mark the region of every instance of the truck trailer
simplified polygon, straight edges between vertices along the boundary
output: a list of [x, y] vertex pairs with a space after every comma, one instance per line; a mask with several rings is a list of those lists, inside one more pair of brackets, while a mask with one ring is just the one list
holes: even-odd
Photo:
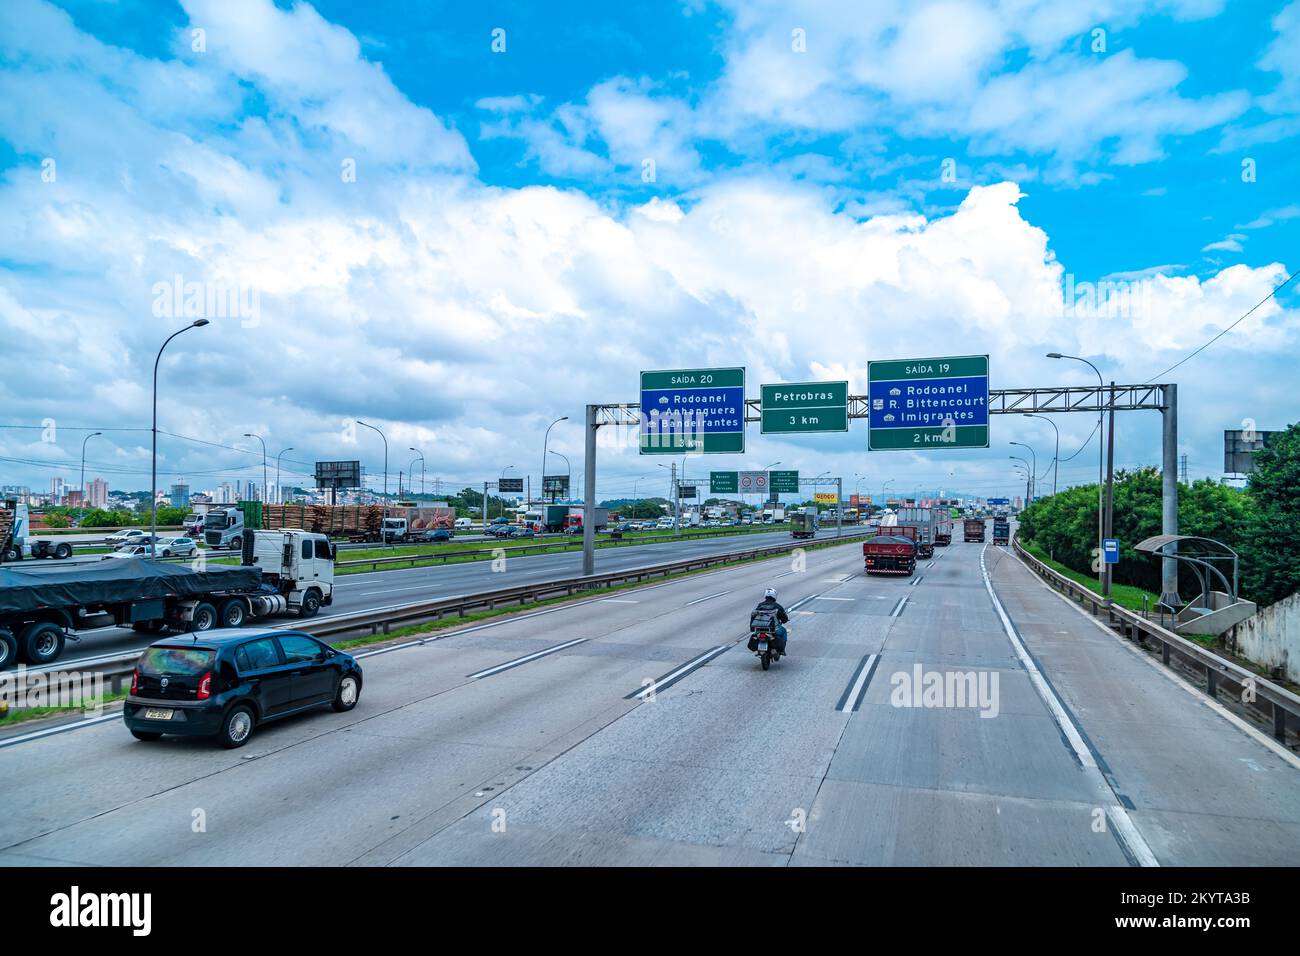
[[993, 525], [993, 538], [992, 543], [996, 546], [1005, 546], [1009, 544], [1010, 532], [1010, 525], [1008, 520], [1002, 519], [995, 519]]
[[0, 668], [12, 666], [19, 659], [36, 666], [52, 663], [61, 655], [67, 640], [79, 641], [81, 632], [104, 627], [131, 627], [139, 632], [203, 631], [218, 627], [240, 627], [248, 620], [290, 612], [307, 619], [332, 602], [335, 550], [324, 535], [290, 530], [245, 533], [241, 566], [215, 566], [202, 561], [181, 565], [148, 560], [108, 561], [37, 571], [0, 568]]
[[[911, 507], [901, 507], [895, 514], [896, 528], [909, 527], [915, 529], [914, 539], [917, 547], [917, 558], [926, 559], [933, 557], [936, 540], [937, 521], [933, 510], [929, 508]], [[882, 532], [886, 529], [882, 521]]]
[[65, 559], [71, 557], [73, 552], [72, 543], [35, 540], [30, 537], [30, 523], [28, 506], [15, 500], [0, 502], [0, 563], [12, 563], [28, 558], [40, 560], [46, 558]]
[[894, 533], [881, 534], [868, 539], [863, 544], [864, 568], [866, 574], [888, 574], [909, 576], [914, 573], [917, 555], [917, 548], [913, 537], [905, 533], [914, 530], [909, 527], [887, 529]]
[[964, 520], [963, 525], [964, 541], [968, 543], [974, 542], [981, 543], [985, 542], [986, 526], [984, 519], [975, 519], [969, 518]]

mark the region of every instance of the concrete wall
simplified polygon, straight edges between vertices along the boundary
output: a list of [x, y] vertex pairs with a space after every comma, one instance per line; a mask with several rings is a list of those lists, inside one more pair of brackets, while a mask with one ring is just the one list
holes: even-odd
[[1262, 666], [1282, 668], [1286, 679], [1300, 683], [1300, 592], [1264, 609], [1241, 624], [1237, 632], [1237, 650], [1241, 655]]

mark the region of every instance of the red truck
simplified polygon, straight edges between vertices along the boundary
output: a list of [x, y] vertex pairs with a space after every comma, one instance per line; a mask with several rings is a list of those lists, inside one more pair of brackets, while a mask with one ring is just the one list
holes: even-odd
[[964, 541], [968, 543], [972, 542], [981, 543], [985, 542], [986, 525], [984, 519], [966, 519], [964, 522]]
[[897, 527], [888, 529], [889, 533], [878, 535], [864, 542], [863, 549], [865, 574], [900, 574], [910, 576], [915, 572], [917, 549], [915, 542], [915, 527]]

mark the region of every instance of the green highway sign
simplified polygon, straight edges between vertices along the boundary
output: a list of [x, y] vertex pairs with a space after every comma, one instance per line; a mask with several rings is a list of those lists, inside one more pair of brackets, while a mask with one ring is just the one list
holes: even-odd
[[796, 470], [770, 471], [770, 490], [774, 493], [790, 493], [795, 494], [799, 493], [799, 472]]
[[710, 494], [738, 494], [739, 479], [737, 471], [710, 471]]
[[844, 381], [761, 385], [761, 433], [808, 433], [848, 431], [848, 382]]
[[988, 355], [881, 361], [868, 363], [868, 450], [989, 448]]
[[741, 368], [721, 368], [656, 371], [642, 371], [640, 378], [640, 454], [681, 454], [685, 452], [708, 454], [743, 453], [745, 448], [745, 370]]

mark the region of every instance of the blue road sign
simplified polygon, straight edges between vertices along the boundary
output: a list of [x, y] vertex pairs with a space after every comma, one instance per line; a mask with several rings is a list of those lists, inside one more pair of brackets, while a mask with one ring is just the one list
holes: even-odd
[[988, 504], [992, 506], [1000, 505], [1005, 506], [1010, 504], [1010, 498], [988, 498]]
[[1113, 539], [1103, 539], [1103, 554], [1105, 563], [1110, 564], [1115, 564], [1119, 562], [1119, 540]]
[[724, 368], [641, 372], [640, 406], [641, 418], [640, 454], [680, 454], [687, 452], [710, 454], [743, 453], [745, 446], [745, 385], [743, 368]]
[[926, 448], [966, 448], [989, 447], [988, 356], [959, 356], [906, 360], [875, 361], [868, 363], [868, 450], [894, 450]]

